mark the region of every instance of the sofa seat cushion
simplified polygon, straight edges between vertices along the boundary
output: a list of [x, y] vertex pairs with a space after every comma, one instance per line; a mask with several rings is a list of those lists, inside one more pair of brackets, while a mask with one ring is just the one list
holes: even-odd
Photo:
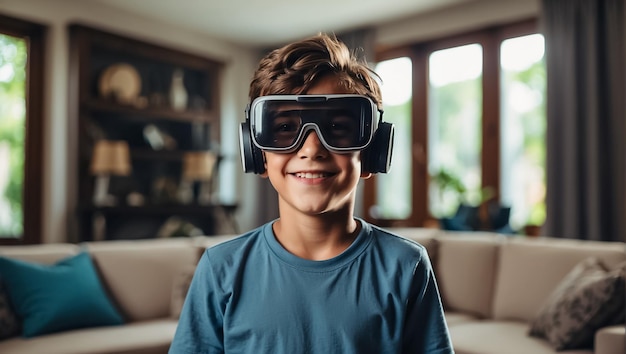
[[121, 326], [102, 327], [67, 331], [28, 339], [17, 337], [0, 341], [0, 353], [7, 354], [41, 353], [52, 354], [152, 354], [167, 353], [176, 329], [177, 321], [173, 319], [159, 320], [133, 323]]
[[[511, 354], [553, 354], [557, 353], [546, 340], [528, 336], [528, 324], [520, 322], [492, 321], [491, 320], [477, 322], [467, 323], [460, 323], [449, 327], [451, 337], [456, 354], [467, 354], [471, 353], [492, 354], [500, 354], [504, 353]], [[593, 354], [593, 352], [588, 350], [573, 350], [569, 351], [560, 351], [559, 354]]]
[[469, 323], [479, 321], [481, 320], [476, 317], [466, 313], [445, 311], [444, 315], [446, 320], [447, 325], [449, 326], [456, 325], [464, 323]]

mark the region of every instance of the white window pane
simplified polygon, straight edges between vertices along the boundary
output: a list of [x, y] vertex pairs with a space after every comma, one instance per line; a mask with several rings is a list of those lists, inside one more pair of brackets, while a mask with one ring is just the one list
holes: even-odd
[[383, 98], [384, 110], [383, 120], [394, 124], [395, 128], [394, 146], [391, 171], [386, 174], [378, 174], [376, 178], [377, 204], [372, 212], [373, 216], [383, 219], [407, 219], [412, 213], [412, 163], [411, 159], [412, 119], [412, 66], [410, 58], [402, 57], [381, 62], [376, 66], [375, 70], [382, 79], [381, 89]]
[[[482, 108], [482, 47], [477, 43], [433, 52], [430, 56], [429, 61], [428, 125], [429, 149], [429, 172], [431, 176], [429, 187], [429, 209], [432, 216], [439, 217], [452, 215], [461, 201], [476, 204], [480, 201], [481, 179], [481, 161], [480, 157], [482, 142], [481, 124]], [[459, 184], [467, 191], [459, 191]]]
[[501, 99], [502, 103], [501, 122], [501, 200], [512, 207], [510, 221], [511, 225], [515, 230], [529, 224], [540, 225], [545, 221], [545, 132], [546, 127], [545, 104], [546, 74], [544, 60], [544, 37], [538, 34], [509, 39], [501, 43]]

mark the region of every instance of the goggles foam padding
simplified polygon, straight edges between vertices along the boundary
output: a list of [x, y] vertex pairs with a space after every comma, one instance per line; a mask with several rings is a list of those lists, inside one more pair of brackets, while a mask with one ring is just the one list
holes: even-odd
[[252, 141], [260, 149], [269, 151], [289, 153], [298, 150], [310, 130], [315, 131], [321, 142], [329, 151], [338, 152], [346, 152], [362, 150], [368, 146], [372, 140], [376, 127], [376, 120], [378, 109], [375, 103], [366, 96], [350, 94], [333, 95], [276, 95], [259, 97], [252, 102], [248, 111]]

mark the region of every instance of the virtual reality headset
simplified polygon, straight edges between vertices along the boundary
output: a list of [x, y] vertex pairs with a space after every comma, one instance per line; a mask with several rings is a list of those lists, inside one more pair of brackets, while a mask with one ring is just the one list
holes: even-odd
[[357, 95], [335, 95], [317, 96], [294, 95], [290, 96], [262, 96], [252, 102], [249, 112], [250, 127], [254, 144], [262, 150], [288, 153], [297, 150], [310, 130], [315, 131], [326, 149], [337, 153], [355, 151], [364, 149], [371, 141], [376, 127], [377, 107], [368, 97]]
[[[376, 163], [375, 172], [387, 172], [390, 163], [393, 134], [393, 126], [382, 121], [382, 113], [371, 99], [366, 96], [351, 94], [336, 94], [332, 95], [274, 95], [257, 97], [246, 110], [246, 122], [242, 124], [240, 132], [243, 165], [246, 172], [264, 173], [262, 156], [260, 160], [255, 154], [261, 155], [261, 150], [282, 153], [290, 153], [299, 149], [310, 131], [314, 131], [325, 148], [334, 153], [344, 153], [363, 150], [365, 154], [372, 148], [379, 150], [383, 148], [384, 152], [377, 152], [386, 161]], [[373, 146], [374, 141], [384, 139], [383, 145], [379, 142]], [[380, 134], [387, 136], [381, 138]]]

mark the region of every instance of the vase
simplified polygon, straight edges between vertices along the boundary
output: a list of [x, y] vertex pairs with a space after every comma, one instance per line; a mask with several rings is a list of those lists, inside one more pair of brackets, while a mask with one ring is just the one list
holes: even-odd
[[182, 69], [176, 69], [173, 74], [169, 94], [170, 104], [173, 109], [178, 111], [185, 110], [187, 106], [188, 96], [187, 90], [185, 88], [183, 78], [184, 80], [184, 74]]

